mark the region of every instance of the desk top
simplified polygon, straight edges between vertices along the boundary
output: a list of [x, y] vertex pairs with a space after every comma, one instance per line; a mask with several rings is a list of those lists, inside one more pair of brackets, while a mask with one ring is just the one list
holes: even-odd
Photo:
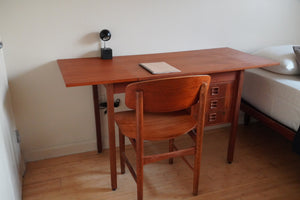
[[[207, 74], [235, 71], [268, 66], [278, 65], [279, 63], [271, 60], [249, 54], [229, 48], [217, 48], [215, 49], [211, 49], [176, 52], [140, 55], [122, 56], [117, 56], [110, 60], [105, 60], [98, 58], [89, 58], [67, 59], [57, 60], [60, 69], [67, 87], [77, 86], [92, 85], [128, 82], [157, 78], [186, 75]], [[146, 63], [148, 62], [165, 62], [181, 70], [181, 72], [154, 75], [139, 66], [139, 63]]]

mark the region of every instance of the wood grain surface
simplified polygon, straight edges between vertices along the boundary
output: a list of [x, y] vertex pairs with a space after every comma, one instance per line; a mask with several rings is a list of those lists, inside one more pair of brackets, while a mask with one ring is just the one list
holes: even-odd
[[[144, 166], [144, 199], [159, 199], [163, 200], [180, 199], [191, 200], [195, 199], [216, 200], [256, 200], [260, 199], [267, 200], [281, 199], [298, 200], [300, 195], [300, 157], [291, 151], [291, 143], [278, 134], [258, 123], [238, 127], [238, 133], [235, 163], [227, 164], [226, 159], [227, 139], [229, 127], [205, 131], [204, 137], [198, 197], [191, 194], [192, 172], [180, 158], [174, 158], [174, 165], [169, 165], [166, 160]], [[60, 200], [78, 199], [87, 200], [93, 199], [104, 200], [131, 200], [136, 198], [136, 185], [129, 172], [121, 176], [118, 176], [119, 186], [116, 191], [112, 191], [110, 186], [109, 151], [105, 149], [101, 155], [95, 151], [27, 163], [27, 170], [23, 183], [23, 200], [39, 200], [43, 199]], [[155, 145], [151, 143], [145, 143], [145, 154], [159, 152], [163, 150], [168, 150], [168, 143], [159, 143]], [[191, 138], [183, 136], [181, 140], [175, 142], [178, 147], [190, 145]], [[133, 160], [135, 153], [131, 146], [126, 146], [129, 158]], [[186, 157], [190, 162], [193, 158]]]
[[[274, 61], [242, 52], [229, 48], [217, 48], [215, 49], [210, 49], [189, 51], [151, 54], [123, 56], [117, 56], [110, 60], [105, 60], [97, 58], [62, 59], [57, 61], [67, 87], [75, 86], [92, 85], [114, 83], [128, 82], [151, 79], [162, 77], [168, 77], [185, 75], [210, 74], [224, 72], [244, 70], [244, 69], [275, 65], [280, 64]], [[181, 72], [153, 75], [146, 70], [139, 66], [139, 63], [156, 62], [161, 62], [161, 61], [165, 62], [181, 70]]]

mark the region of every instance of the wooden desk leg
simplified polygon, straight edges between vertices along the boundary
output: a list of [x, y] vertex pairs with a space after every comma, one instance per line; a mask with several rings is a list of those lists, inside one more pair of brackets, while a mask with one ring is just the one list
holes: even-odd
[[93, 93], [94, 109], [95, 119], [96, 129], [97, 143], [97, 147], [98, 153], [101, 153], [102, 151], [102, 147], [101, 130], [101, 123], [100, 119], [99, 102], [98, 87], [97, 85], [93, 85]]
[[245, 70], [243, 70], [239, 72], [239, 76], [237, 80], [237, 83], [235, 101], [233, 113], [233, 118], [231, 124], [230, 136], [229, 141], [228, 147], [227, 158], [228, 163], [232, 163], [234, 154], [235, 142], [236, 140], [238, 123], [240, 107], [242, 90], [243, 89], [244, 71]]
[[106, 89], [107, 101], [107, 110], [108, 120], [109, 140], [109, 144], [110, 162], [111, 182], [111, 184], [112, 190], [116, 190], [117, 186], [117, 182], [116, 163], [116, 155], [115, 136], [115, 131], [114, 112], [114, 88], [113, 84], [109, 84], [105, 85]]

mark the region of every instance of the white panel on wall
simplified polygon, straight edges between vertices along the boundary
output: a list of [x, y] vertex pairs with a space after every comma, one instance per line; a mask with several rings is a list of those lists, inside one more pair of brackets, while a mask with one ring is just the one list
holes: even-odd
[[[122, 55], [152, 53], [220, 47], [226, 46], [249, 52], [270, 45], [289, 44], [300, 43], [299, 33], [300, 27], [299, 9], [300, 5], [299, 0], [243, 0], [189, 0], [185, 1], [161, 0], [144, 1], [138, 0], [113, 0], [109, 1], [99, 0], [52, 0], [2, 1], [0, 3], [0, 32], [6, 44], [6, 57], [8, 72], [16, 118], [22, 137], [25, 156], [27, 160], [33, 160], [96, 149], [92, 94], [92, 87], [82, 87], [66, 88], [63, 81], [55, 59], [82, 57], [99, 56], [99, 39], [98, 34], [101, 29], [108, 28], [112, 33], [112, 39], [106, 44], [112, 48], [115, 56]], [[107, 127], [103, 125], [103, 135], [104, 146], [107, 147]]]
[[[16, 127], [15, 126], [11, 104], [8, 83], [2, 48], [0, 47], [0, 189], [1, 199], [10, 200], [21, 200], [22, 189], [21, 174], [20, 166], [21, 161], [20, 156], [20, 150], [19, 145], [16, 140], [16, 136], [14, 131]], [[1, 43], [1, 36], [0, 41]]]

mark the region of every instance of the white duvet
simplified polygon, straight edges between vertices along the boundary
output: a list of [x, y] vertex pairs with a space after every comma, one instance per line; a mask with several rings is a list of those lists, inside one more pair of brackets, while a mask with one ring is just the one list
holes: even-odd
[[278, 74], [261, 69], [250, 69], [245, 71], [244, 86], [242, 96], [245, 100], [267, 115], [287, 126], [296, 131], [298, 130], [300, 123], [300, 76], [284, 75]]

